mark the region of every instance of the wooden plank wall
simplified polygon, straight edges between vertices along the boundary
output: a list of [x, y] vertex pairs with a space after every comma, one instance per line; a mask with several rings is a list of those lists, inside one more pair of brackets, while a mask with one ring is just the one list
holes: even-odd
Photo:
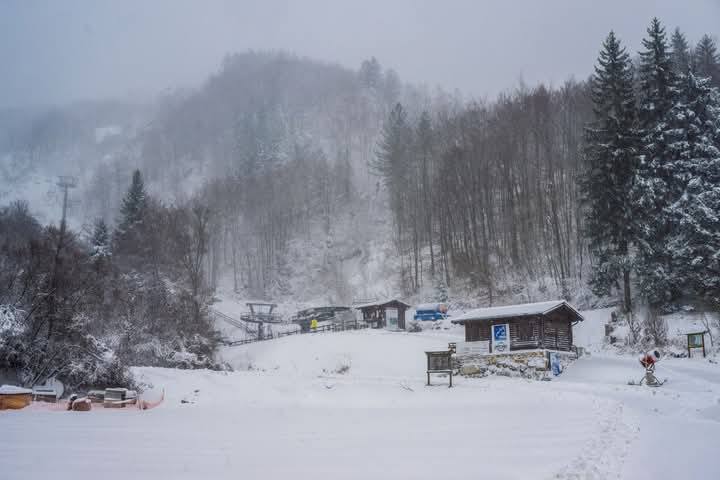
[[531, 318], [523, 317], [525, 318], [517, 318], [513, 319], [509, 322], [510, 328], [511, 350], [538, 348], [540, 345], [540, 323], [539, 319], [535, 317]]
[[[500, 319], [484, 322], [469, 322], [465, 324], [465, 340], [469, 342], [478, 341], [489, 341], [491, 325], [508, 323], [510, 327], [511, 350], [518, 350], [536, 348], [544, 348], [570, 351], [572, 344], [572, 325], [566, 315], [559, 311], [545, 316], [538, 315], [532, 318], [520, 317]], [[525, 330], [531, 328], [531, 332]]]
[[566, 316], [559, 312], [552, 312], [544, 318], [543, 323], [544, 336], [543, 337], [543, 348], [562, 350], [567, 351], [571, 350], [572, 342], [572, 328], [571, 323]]

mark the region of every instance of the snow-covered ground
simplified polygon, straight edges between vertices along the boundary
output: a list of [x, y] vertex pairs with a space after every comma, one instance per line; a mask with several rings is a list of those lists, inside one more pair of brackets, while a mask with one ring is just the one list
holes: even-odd
[[239, 370], [232, 372], [186, 371], [138, 367], [135, 374], [152, 385], [149, 396], [165, 389], [165, 403], [150, 411], [99, 410], [88, 413], [35, 410], [0, 412], [0, 479], [68, 478], [145, 479], [330, 478], [347, 479], [388, 478], [477, 478], [500, 479], [550, 478], [603, 479], [720, 478], [720, 464], [715, 457], [720, 436], [720, 367], [701, 358], [664, 360], [658, 367], [658, 375], [669, 380], [662, 388], [627, 386], [627, 381], [642, 374], [635, 357], [616, 355], [601, 348], [603, 327], [609, 312], [596, 311], [576, 330], [576, 342], [594, 353], [576, 362], [551, 383], [499, 377], [480, 379], [456, 378], [453, 390], [446, 387], [446, 379], [434, 378], [434, 387], [425, 387], [425, 350], [445, 349], [448, 341], [459, 340], [457, 331], [427, 331], [415, 334], [366, 331], [301, 335], [225, 349], [222, 356]]

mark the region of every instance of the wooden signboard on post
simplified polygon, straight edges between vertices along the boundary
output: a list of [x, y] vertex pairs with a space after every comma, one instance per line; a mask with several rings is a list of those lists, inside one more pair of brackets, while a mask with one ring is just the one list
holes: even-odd
[[690, 333], [687, 334], [687, 340], [688, 356], [690, 359], [692, 349], [696, 349], [701, 348], [704, 358], [706, 356], [704, 340], [705, 331], [702, 332]]
[[452, 387], [452, 350], [446, 351], [435, 351], [425, 352], [427, 356], [427, 386], [431, 385], [430, 380], [430, 373], [443, 373], [449, 375], [449, 387]]

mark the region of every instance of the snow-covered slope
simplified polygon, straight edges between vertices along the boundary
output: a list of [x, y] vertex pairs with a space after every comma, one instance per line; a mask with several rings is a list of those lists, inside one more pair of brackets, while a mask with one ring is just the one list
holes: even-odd
[[[720, 427], [720, 368], [704, 359], [666, 359], [658, 367], [658, 375], [669, 379], [663, 388], [631, 387], [626, 382], [642, 373], [634, 357], [606, 353], [598, 347], [591, 356], [579, 360], [552, 382], [533, 382], [515, 378], [455, 379], [455, 389], [446, 388], [446, 379], [433, 378], [434, 387], [425, 387], [425, 350], [445, 349], [447, 342], [461, 338], [455, 332], [427, 331], [418, 334], [362, 331], [292, 336], [223, 350], [223, 356], [239, 370], [232, 372], [188, 371], [153, 368], [136, 368], [137, 377], [153, 385], [147, 396], [166, 390], [166, 400], [160, 407], [149, 411], [98, 410], [87, 414], [35, 409], [0, 413], [0, 461], [5, 479], [89, 477], [100, 472], [106, 479], [285, 478], [391, 479], [410, 478], [575, 479], [719, 478], [720, 468], [714, 458]], [[586, 323], [577, 329], [576, 340], [588, 347], [600, 345], [607, 312], [584, 312]]]

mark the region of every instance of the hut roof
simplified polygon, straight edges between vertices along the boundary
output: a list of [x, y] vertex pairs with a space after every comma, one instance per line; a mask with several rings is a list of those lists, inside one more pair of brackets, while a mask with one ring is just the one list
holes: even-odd
[[359, 309], [363, 309], [373, 307], [380, 307], [388, 305], [394, 303], [399, 303], [409, 309], [410, 305], [398, 299], [384, 299], [386, 300], [381, 300], [369, 303], [362, 304], [356, 305], [352, 308]]
[[483, 321], [503, 318], [518, 317], [527, 317], [537, 315], [544, 315], [564, 306], [570, 310], [579, 321], [583, 320], [582, 315], [572, 306], [564, 300], [554, 300], [552, 301], [493, 307], [475, 309], [465, 313], [451, 321], [455, 324], [462, 324], [469, 321]]
[[33, 390], [12, 385], [2, 385], [0, 388], [0, 395], [12, 395], [27, 394], [31, 394]]

